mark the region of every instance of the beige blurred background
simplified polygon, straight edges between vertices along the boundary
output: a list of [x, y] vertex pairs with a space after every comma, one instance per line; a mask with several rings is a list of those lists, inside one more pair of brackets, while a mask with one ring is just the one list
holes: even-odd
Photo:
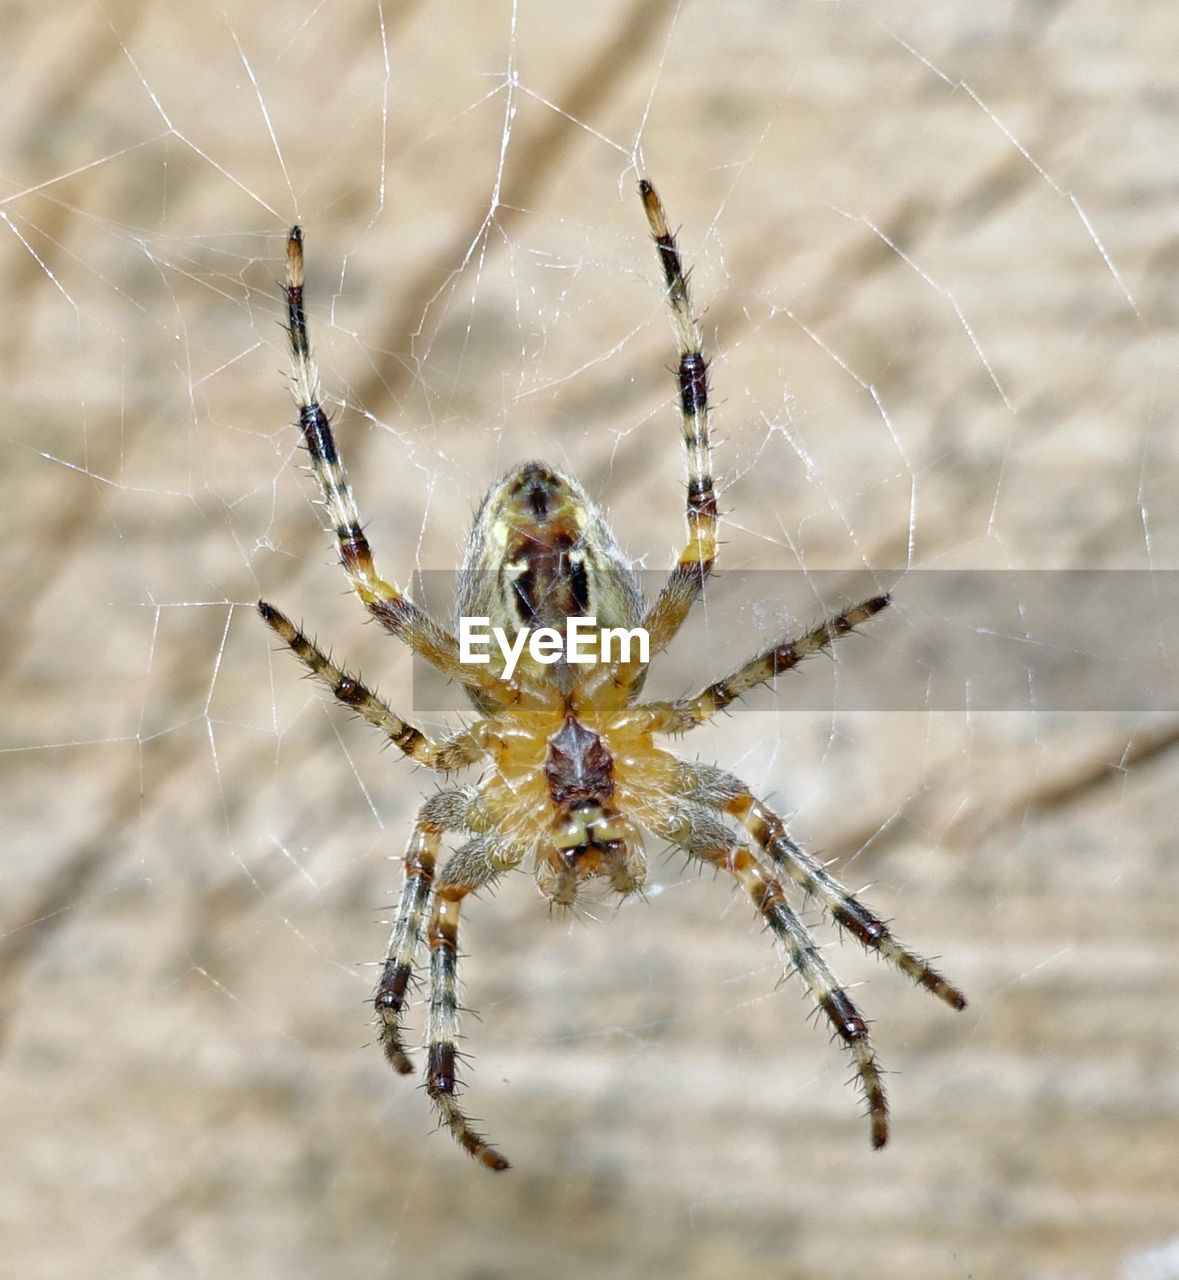
[[[1175, 569], [1179, 564], [1176, 338], [1179, 12], [1106, 0], [655, 3], [338, 3], [199, 6], [108, 0], [101, 5], [6, 6], [2, 224], [4, 413], [0, 969], [0, 1270], [15, 1277], [591, 1277], [1158, 1280], [1179, 1275], [1179, 1119], [1176, 807], [1179, 717], [1169, 714], [1020, 711], [791, 712], [787, 685], [682, 746], [736, 769], [792, 818], [795, 831], [966, 988], [972, 1004], [957, 1016], [843, 944], [827, 954], [873, 1021], [895, 1108], [891, 1146], [873, 1155], [848, 1070], [737, 896], [655, 849], [650, 899], [573, 921], [552, 918], [524, 875], [467, 912], [468, 1104], [516, 1167], [492, 1178], [438, 1132], [421, 1088], [390, 1076], [372, 1042], [367, 1005], [413, 807], [433, 785], [327, 702], [252, 615], [264, 592], [408, 708], [409, 658], [347, 598], [295, 447], [278, 288], [286, 226], [305, 224], [313, 337], [379, 563], [392, 576], [452, 567], [474, 504], [495, 474], [534, 454], [578, 473], [646, 568], [667, 565], [682, 534], [682, 483], [667, 325], [633, 180], [648, 172], [681, 232], [712, 356], [728, 568]], [[803, 681], [863, 663], [888, 683], [890, 637], [921, 626], [899, 576], [897, 608]], [[721, 590], [683, 659], [701, 681], [724, 672], [738, 646], [715, 638], [736, 605]], [[1150, 612], [1112, 626], [1176, 641]]]

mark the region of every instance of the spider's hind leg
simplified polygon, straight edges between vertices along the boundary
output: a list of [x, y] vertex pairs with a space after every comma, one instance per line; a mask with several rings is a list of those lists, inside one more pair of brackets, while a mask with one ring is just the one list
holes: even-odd
[[638, 187], [665, 279], [665, 290], [674, 328], [679, 357], [677, 370], [682, 432], [688, 472], [686, 516], [688, 529], [688, 540], [656, 601], [648, 610], [642, 625], [649, 632], [651, 655], [664, 649], [680, 629], [712, 570], [716, 555], [718, 510], [713, 474], [707, 365], [700, 326], [691, 302], [686, 271], [659, 197], [651, 183], [643, 178]]

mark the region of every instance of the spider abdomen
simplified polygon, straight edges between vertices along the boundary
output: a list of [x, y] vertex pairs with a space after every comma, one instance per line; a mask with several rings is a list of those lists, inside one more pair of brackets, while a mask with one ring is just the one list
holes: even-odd
[[[513, 469], [488, 491], [477, 513], [468, 542], [456, 600], [457, 617], [484, 618], [491, 632], [498, 628], [512, 641], [523, 631], [550, 627], [562, 632], [570, 618], [592, 619], [597, 630], [636, 628], [644, 615], [639, 584], [602, 513], [576, 481], [544, 463], [532, 461]], [[540, 665], [530, 647], [521, 648], [519, 671], [565, 693], [585, 671], [562, 658]], [[475, 704], [486, 710], [476, 693]]]

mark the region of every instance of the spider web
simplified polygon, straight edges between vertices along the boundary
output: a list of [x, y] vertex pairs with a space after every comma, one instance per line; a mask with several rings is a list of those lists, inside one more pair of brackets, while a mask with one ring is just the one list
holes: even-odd
[[[955, 3], [538, 6], [232, 4], [204, 15], [149, 1], [9, 14], [22, 65], [5, 81], [7, 468], [0, 960], [9, 1252], [20, 1275], [330, 1274], [402, 1271], [480, 1276], [590, 1275], [801, 1276], [909, 1275], [1173, 1276], [1176, 1271], [1175, 836], [1174, 572], [1179, 566], [1171, 98], [1179, 20], [1162, 6], [1128, 20], [1111, 0], [979, 6]], [[670, 694], [719, 675], [786, 625], [810, 626], [828, 591], [890, 585], [896, 605], [868, 629], [682, 747], [733, 769], [791, 818], [796, 834], [965, 986], [973, 1004], [957, 1019], [845, 945], [827, 954], [873, 1022], [895, 1105], [894, 1144], [872, 1159], [839, 1051], [815, 1028], [744, 901], [653, 847], [649, 900], [553, 920], [522, 875], [463, 921], [472, 1105], [518, 1169], [494, 1182], [432, 1133], [427, 1102], [366, 1046], [366, 1006], [412, 810], [431, 786], [303, 682], [252, 613], [265, 593], [408, 710], [412, 666], [344, 592], [291, 428], [278, 286], [286, 226], [306, 227], [312, 339], [379, 565], [392, 578], [453, 569], [474, 506], [490, 479], [529, 456], [565, 467], [606, 503], [623, 544], [653, 574], [668, 566], [683, 535], [683, 483], [667, 321], [634, 183], [656, 180], [681, 239], [712, 360], [725, 571], [656, 686]], [[968, 640], [948, 689], [912, 682], [912, 654], [939, 672]], [[982, 581], [1002, 593], [1006, 631], [975, 607]], [[986, 678], [1015, 667], [1017, 692], [996, 696]]]

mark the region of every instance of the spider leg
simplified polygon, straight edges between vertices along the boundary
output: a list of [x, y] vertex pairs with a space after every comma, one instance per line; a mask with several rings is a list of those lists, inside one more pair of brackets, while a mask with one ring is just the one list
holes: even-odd
[[447, 676], [504, 706], [517, 700], [518, 690], [480, 666], [460, 663], [458, 641], [394, 585], [380, 578], [375, 569], [370, 546], [362, 528], [355, 498], [323, 404], [317, 369], [311, 355], [304, 304], [303, 231], [297, 226], [292, 228], [287, 239], [286, 298], [294, 393], [300, 427], [333, 529], [341, 561], [355, 592], [370, 612], [389, 630]]
[[717, 549], [717, 505], [711, 467], [707, 363], [703, 354], [700, 327], [691, 305], [687, 280], [674, 236], [668, 226], [663, 206], [652, 184], [644, 178], [639, 184], [640, 194], [665, 277], [667, 295], [679, 351], [678, 381], [688, 476], [687, 507], [688, 541], [654, 604], [649, 608], [642, 624], [649, 634], [651, 655], [665, 648], [681, 627], [712, 569]]
[[725, 810], [739, 821], [779, 868], [807, 893], [815, 896], [837, 924], [851, 932], [867, 949], [876, 953], [956, 1010], [966, 1008], [966, 997], [925, 959], [895, 938], [887, 924], [861, 902], [820, 864], [793, 841], [781, 819], [742, 787], [741, 792], [725, 805]]
[[433, 796], [420, 811], [404, 857], [404, 880], [396, 917], [387, 948], [381, 976], [374, 998], [374, 1005], [380, 1029], [380, 1039], [387, 1059], [396, 1071], [403, 1074], [412, 1072], [412, 1065], [405, 1051], [401, 1034], [401, 1020], [406, 1008], [408, 988], [413, 977], [425, 908], [431, 892], [444, 824], [431, 811], [438, 799]]
[[708, 686], [698, 694], [671, 702], [644, 703], [638, 709], [648, 717], [650, 731], [665, 733], [683, 733], [707, 721], [749, 690], [793, 668], [806, 658], [821, 651], [888, 606], [890, 599], [886, 594], [865, 601], [839, 615], [825, 619], [819, 626], [800, 638], [784, 641], [754, 657], [735, 672]]
[[714, 766], [678, 761], [676, 777], [676, 793], [736, 819], [771, 860], [774, 866], [807, 894], [815, 896], [836, 923], [853, 934], [869, 951], [873, 951], [958, 1011], [966, 1007], [966, 997], [918, 954], [897, 940], [887, 925], [791, 838], [782, 819], [756, 798], [740, 779]]
[[488, 854], [490, 842], [477, 840], [459, 850], [439, 880], [427, 936], [430, 949], [430, 998], [427, 1023], [428, 1054], [426, 1088], [445, 1126], [468, 1153], [496, 1172], [510, 1168], [509, 1162], [477, 1132], [457, 1101], [456, 1044], [459, 1032], [459, 1010], [457, 984], [458, 933], [461, 904], [469, 892], [494, 879], [499, 873]]
[[837, 1037], [850, 1052], [867, 1102], [873, 1148], [881, 1148], [888, 1140], [888, 1108], [881, 1072], [870, 1038], [867, 1022], [832, 973], [806, 927], [788, 904], [781, 883], [723, 823], [701, 804], [691, 802], [681, 813], [680, 825], [667, 828], [662, 832], [692, 856], [733, 876], [748, 894], [777, 941], [781, 943], [819, 1009], [823, 1012]]
[[434, 741], [401, 717], [357, 678], [340, 668], [281, 612], [266, 602], [258, 601], [258, 609], [265, 622], [323, 684], [327, 686], [336, 698], [383, 732], [400, 750], [420, 764], [439, 771], [448, 772], [472, 763], [481, 757], [484, 749], [471, 731], [462, 731], [440, 742]]
[[399, 1074], [413, 1070], [402, 1040], [402, 1020], [413, 975], [426, 907], [433, 891], [433, 907], [427, 936], [431, 954], [429, 1002], [427, 1016], [427, 1089], [447, 1127], [465, 1149], [495, 1171], [509, 1168], [508, 1162], [475, 1131], [455, 1100], [458, 1026], [457, 967], [458, 920], [461, 901], [471, 891], [493, 882], [505, 868], [518, 860], [514, 851], [487, 837], [478, 835], [458, 850], [440, 875], [434, 892], [435, 868], [444, 831], [466, 829], [477, 813], [477, 792], [472, 788], [457, 788], [437, 793], [422, 806], [405, 856], [405, 875], [401, 897], [374, 1003], [386, 1058]]
[[696, 696], [678, 701], [674, 706], [682, 713], [687, 713], [693, 724], [703, 723], [749, 690], [791, 669], [804, 659], [827, 648], [835, 641], [886, 607], [890, 601], [886, 594], [863, 602], [841, 614], [826, 619], [811, 631], [798, 639], [784, 641], [753, 658], [732, 674], [710, 685]]

